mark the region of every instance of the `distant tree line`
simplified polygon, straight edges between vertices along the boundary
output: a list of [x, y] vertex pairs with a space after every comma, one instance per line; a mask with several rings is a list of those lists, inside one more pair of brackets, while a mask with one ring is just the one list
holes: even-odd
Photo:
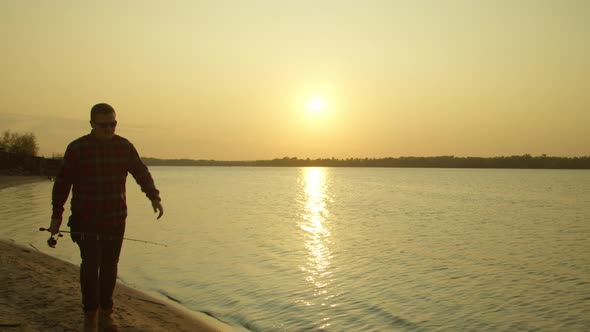
[[141, 157], [142, 161], [149, 166], [256, 166], [254, 161], [228, 161], [206, 160], [180, 159], [161, 159], [149, 157]]
[[38, 175], [55, 176], [62, 160], [56, 158], [48, 159], [37, 156], [39, 149], [35, 135], [32, 133], [26, 133], [22, 134], [13, 132], [7, 130], [3, 132], [0, 138], [0, 175]]
[[544, 155], [536, 156], [526, 155], [491, 157], [463, 157], [447, 156], [383, 158], [355, 158], [339, 159], [335, 158], [321, 159], [300, 159], [296, 157], [287, 157], [268, 160], [242, 161], [227, 161], [180, 159], [170, 159], [142, 158], [146, 164], [152, 166], [251, 166], [274, 167], [380, 167], [435, 168], [512, 168], [535, 169], [590, 169], [590, 156], [578, 157], [553, 157]]
[[0, 138], [0, 151], [25, 156], [37, 156], [39, 149], [36, 139], [35, 135], [32, 133], [26, 133], [22, 134], [13, 132], [7, 130], [2, 133], [2, 135]]

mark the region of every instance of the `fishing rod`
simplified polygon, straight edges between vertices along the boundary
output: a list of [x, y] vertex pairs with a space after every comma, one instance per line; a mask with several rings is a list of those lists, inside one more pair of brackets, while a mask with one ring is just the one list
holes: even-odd
[[[47, 242], [50, 247], [55, 248], [57, 241], [58, 237], [63, 237], [63, 233], [73, 234], [75, 235], [77, 234], [83, 236], [81, 237], [88, 236], [99, 240], [100, 238], [112, 240], [119, 239], [138, 242], [143, 243], [157, 245], [167, 247], [167, 245], [155, 242], [149, 241], [130, 238], [120, 237], [115, 236], [96, 233], [80, 232], [74, 232], [59, 230], [56, 234], [52, 234]], [[50, 232], [50, 229], [41, 227], [38, 231], [45, 231]]]

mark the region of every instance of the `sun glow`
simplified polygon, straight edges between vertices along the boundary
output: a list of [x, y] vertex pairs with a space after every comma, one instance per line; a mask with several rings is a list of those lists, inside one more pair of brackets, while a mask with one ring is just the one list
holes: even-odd
[[324, 98], [320, 97], [313, 97], [308, 100], [307, 105], [307, 109], [311, 112], [318, 113], [324, 111], [326, 107], [326, 102]]
[[338, 98], [331, 84], [326, 83], [324, 84], [320, 84], [310, 85], [300, 90], [296, 95], [296, 99], [297, 111], [299, 115], [308, 125], [317, 126], [324, 126], [333, 120], [334, 113], [338, 107]]

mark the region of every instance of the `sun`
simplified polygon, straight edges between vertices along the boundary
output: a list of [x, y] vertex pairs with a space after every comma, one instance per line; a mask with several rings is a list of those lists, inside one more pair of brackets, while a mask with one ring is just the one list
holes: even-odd
[[308, 100], [307, 105], [307, 109], [312, 112], [317, 113], [324, 111], [326, 107], [326, 102], [324, 98], [320, 97], [313, 97]]

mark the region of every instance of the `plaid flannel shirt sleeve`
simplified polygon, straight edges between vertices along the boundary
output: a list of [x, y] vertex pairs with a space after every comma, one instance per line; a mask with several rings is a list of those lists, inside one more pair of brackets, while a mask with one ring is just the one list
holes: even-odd
[[52, 219], [62, 219], [64, 209], [64, 205], [69, 195], [73, 182], [74, 174], [76, 170], [76, 149], [70, 144], [66, 150], [66, 151], [59, 171], [55, 179], [55, 180], [52, 192]]
[[138, 152], [132, 144], [130, 147], [130, 160], [129, 171], [132, 175], [142, 190], [151, 201], [156, 200], [160, 201], [159, 191], [156, 189], [154, 181], [148, 169], [139, 156]]

